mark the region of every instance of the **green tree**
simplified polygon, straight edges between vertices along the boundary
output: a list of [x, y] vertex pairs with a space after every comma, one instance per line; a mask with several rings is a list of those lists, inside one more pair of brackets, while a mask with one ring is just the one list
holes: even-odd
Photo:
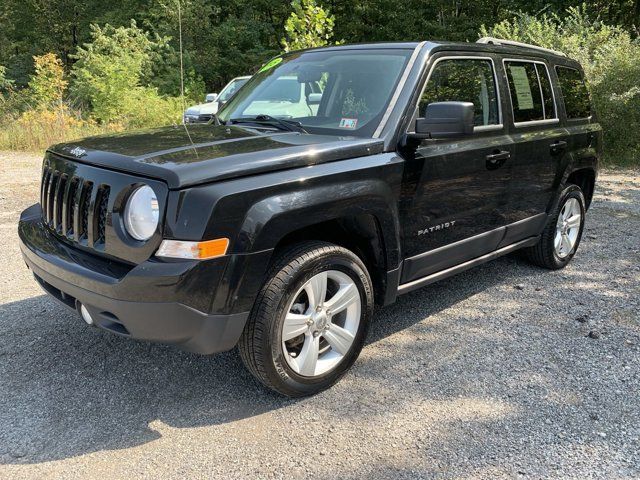
[[[290, 12], [289, 4], [280, 0], [181, 0], [184, 52], [185, 72], [193, 72], [194, 78], [201, 77], [210, 92], [218, 91], [233, 77], [252, 73], [268, 59], [280, 53], [280, 41], [285, 21]], [[171, 44], [177, 52], [178, 24], [177, 11], [175, 0], [147, 0], [149, 6], [139, 12], [139, 24], [151, 32], [172, 37]], [[179, 85], [177, 62], [173, 66], [167, 65], [166, 79], [173, 78], [173, 85]], [[159, 85], [164, 92], [164, 87]]]
[[[163, 99], [159, 95], [156, 88], [148, 86], [148, 78], [152, 71], [153, 52], [160, 49], [166, 45], [167, 40], [158, 38], [152, 41], [149, 34], [137, 27], [136, 22], [132, 21], [129, 27], [114, 27], [107, 24], [103, 27], [92, 25], [92, 41], [79, 48], [72, 71], [73, 80], [72, 91], [77, 98], [91, 107], [92, 117], [101, 122], [121, 122], [132, 126], [145, 125], [145, 119], [157, 124], [176, 116], [172, 106], [165, 114], [162, 108]], [[151, 112], [158, 117], [155, 121], [148, 118]]]
[[281, 41], [286, 52], [290, 51], [323, 46], [328, 44], [333, 36], [333, 30], [335, 22], [335, 17], [327, 10], [317, 4], [315, 0], [293, 0], [291, 3], [293, 10], [286, 22], [284, 28], [287, 36]]

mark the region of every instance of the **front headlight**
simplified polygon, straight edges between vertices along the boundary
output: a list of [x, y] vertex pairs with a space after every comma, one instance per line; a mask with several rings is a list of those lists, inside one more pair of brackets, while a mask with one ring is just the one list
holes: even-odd
[[159, 221], [159, 207], [156, 195], [152, 188], [146, 185], [137, 188], [131, 195], [125, 207], [124, 216], [124, 221], [126, 230], [134, 239], [142, 241], [148, 240], [156, 231]]

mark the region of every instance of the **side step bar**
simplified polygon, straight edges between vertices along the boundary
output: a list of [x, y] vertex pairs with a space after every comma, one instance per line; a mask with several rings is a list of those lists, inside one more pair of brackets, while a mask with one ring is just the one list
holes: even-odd
[[538, 241], [540, 237], [534, 236], [504, 247], [484, 255], [455, 266], [449, 268], [409, 282], [399, 285], [398, 290], [398, 294], [404, 294], [459, 273], [497, 258], [522, 248], [535, 245]]

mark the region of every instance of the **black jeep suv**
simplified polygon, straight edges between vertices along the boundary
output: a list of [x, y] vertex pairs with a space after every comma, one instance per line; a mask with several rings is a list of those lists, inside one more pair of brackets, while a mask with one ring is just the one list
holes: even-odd
[[19, 225], [22, 255], [40, 285], [91, 325], [131, 338], [170, 343], [205, 355], [238, 347], [246, 367], [267, 386], [288, 396], [310, 395], [332, 385], [354, 363], [364, 343], [375, 305], [389, 305], [400, 295], [521, 248], [533, 263], [552, 270], [566, 266], [578, 248], [597, 173], [602, 134], [591, 107], [580, 64], [555, 51], [489, 38], [473, 43], [402, 43], [340, 46], [288, 53], [265, 63], [208, 125], [178, 126], [126, 134], [91, 138], [50, 148], [44, 157], [40, 202], [23, 211]]

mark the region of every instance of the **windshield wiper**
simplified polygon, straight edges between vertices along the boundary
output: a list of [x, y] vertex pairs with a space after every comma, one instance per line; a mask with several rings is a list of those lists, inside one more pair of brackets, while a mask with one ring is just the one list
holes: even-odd
[[245, 117], [230, 119], [229, 124], [249, 123], [262, 124], [272, 126], [281, 130], [304, 133], [309, 133], [301, 126], [303, 125], [299, 122], [291, 120], [281, 119], [264, 114], [261, 114], [254, 117]]

